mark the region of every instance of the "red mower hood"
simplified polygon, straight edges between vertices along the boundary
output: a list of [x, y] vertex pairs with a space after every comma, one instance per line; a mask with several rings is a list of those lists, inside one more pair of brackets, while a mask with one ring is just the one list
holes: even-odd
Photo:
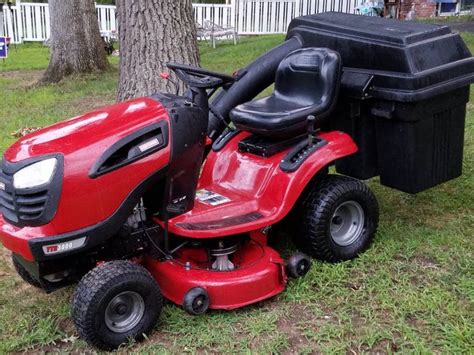
[[60, 122], [27, 135], [16, 142], [5, 152], [6, 161], [17, 162], [29, 158], [55, 153], [62, 153], [66, 156], [86, 147], [103, 151], [120, 137], [132, 130], [140, 129], [164, 114], [164, 108], [158, 101], [145, 97], [101, 108], [91, 112]]

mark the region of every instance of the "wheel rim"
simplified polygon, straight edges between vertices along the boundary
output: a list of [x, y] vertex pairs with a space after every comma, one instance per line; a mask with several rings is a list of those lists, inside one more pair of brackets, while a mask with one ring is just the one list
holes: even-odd
[[309, 270], [310, 262], [307, 260], [302, 259], [297, 265], [297, 275], [300, 276], [304, 276]]
[[200, 295], [195, 298], [192, 303], [192, 306], [195, 313], [200, 313], [204, 312], [207, 308], [207, 297], [204, 295]]
[[112, 299], [107, 306], [105, 313], [105, 322], [107, 327], [112, 331], [118, 333], [124, 333], [129, 331], [135, 327], [142, 319], [145, 311], [145, 304], [142, 296], [135, 292], [131, 291], [126, 291], [119, 294]]
[[363, 234], [365, 218], [364, 210], [358, 202], [354, 201], [346, 201], [337, 207], [331, 219], [330, 229], [332, 241], [341, 246], [347, 246], [353, 243]]

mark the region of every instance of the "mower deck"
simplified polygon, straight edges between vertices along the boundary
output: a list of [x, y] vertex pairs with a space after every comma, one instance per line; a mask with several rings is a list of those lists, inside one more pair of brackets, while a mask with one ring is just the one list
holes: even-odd
[[195, 288], [199, 287], [206, 290], [210, 298], [209, 309], [234, 309], [269, 298], [284, 291], [287, 279], [284, 262], [277, 252], [271, 248], [254, 240], [250, 240], [234, 254], [232, 260], [236, 267], [235, 270], [222, 272], [211, 270], [208, 261], [208, 256], [202, 248], [183, 248], [175, 259], [158, 262], [150, 258], [146, 260], [146, 267], [157, 280], [164, 297], [179, 305], [183, 304], [186, 293]]

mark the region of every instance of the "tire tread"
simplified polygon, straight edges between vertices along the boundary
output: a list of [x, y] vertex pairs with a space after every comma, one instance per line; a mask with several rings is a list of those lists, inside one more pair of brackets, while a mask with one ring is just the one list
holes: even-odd
[[[111, 350], [120, 344], [111, 344], [103, 340], [101, 337], [94, 329], [95, 314], [91, 311], [95, 303], [105, 295], [109, 288], [120, 283], [132, 280], [139, 282], [149, 283], [156, 286], [155, 292], [157, 296], [155, 301], [158, 308], [161, 311], [163, 300], [157, 283], [150, 273], [142, 266], [128, 261], [120, 260], [105, 263], [94, 268], [85, 275], [78, 285], [74, 293], [72, 301], [72, 316], [77, 330], [81, 338], [100, 349], [105, 350]], [[145, 333], [151, 330], [146, 328]]]
[[318, 259], [325, 261], [334, 262], [342, 261], [349, 259], [337, 254], [328, 239], [327, 232], [327, 222], [332, 215], [332, 208], [340, 197], [348, 193], [355, 191], [364, 195], [368, 198], [371, 210], [373, 208], [373, 225], [370, 226], [370, 234], [369, 239], [362, 249], [357, 252], [358, 254], [367, 249], [371, 242], [378, 226], [378, 205], [375, 197], [366, 184], [360, 180], [340, 175], [327, 175], [325, 178], [318, 182], [300, 202], [299, 211], [299, 215], [302, 216], [302, 223], [298, 233], [293, 239], [299, 249]]

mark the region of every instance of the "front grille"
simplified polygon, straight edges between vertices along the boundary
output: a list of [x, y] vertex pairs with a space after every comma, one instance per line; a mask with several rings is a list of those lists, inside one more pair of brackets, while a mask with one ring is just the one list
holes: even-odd
[[44, 191], [33, 194], [17, 195], [15, 200], [19, 217], [20, 219], [25, 220], [35, 220], [41, 216], [45, 209], [46, 202], [48, 198], [48, 191]]
[[[14, 225], [22, 227], [27, 226], [36, 226], [45, 224], [50, 222], [56, 212], [60, 191], [55, 191], [61, 188], [60, 178], [62, 179], [61, 169], [58, 170], [49, 185], [31, 189], [21, 190], [15, 189], [13, 185], [13, 174], [22, 168], [24, 164], [16, 166], [14, 163], [2, 163], [0, 173], [0, 212], [7, 221]], [[8, 164], [8, 168], [4, 167]]]
[[16, 218], [15, 215], [14, 199], [13, 196], [4, 191], [0, 191], [0, 208], [2, 213], [6, 218], [11, 220]]

